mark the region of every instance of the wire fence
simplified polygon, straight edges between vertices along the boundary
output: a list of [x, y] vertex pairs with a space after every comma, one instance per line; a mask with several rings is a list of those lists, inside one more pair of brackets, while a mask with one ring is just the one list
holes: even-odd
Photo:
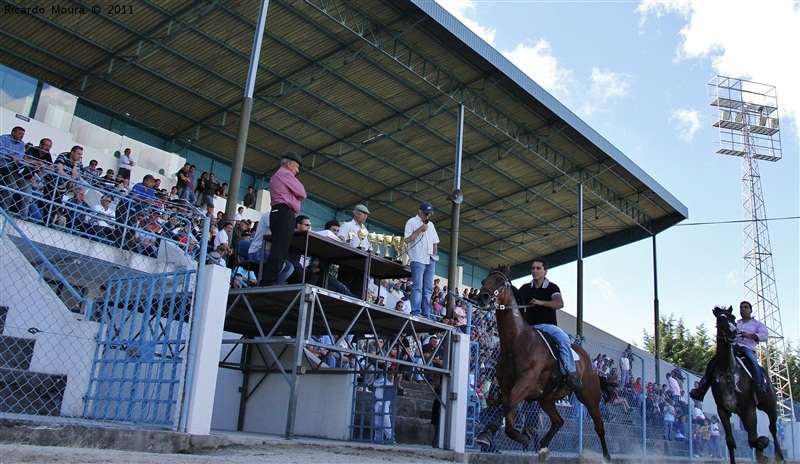
[[142, 195], [114, 190], [99, 177], [78, 168], [63, 170], [52, 164], [29, 163], [0, 153], [0, 283], [0, 418], [10, 420], [177, 430], [183, 392], [190, 324], [203, 215], [191, 206], [158, 198], [147, 191]]
[[[712, 435], [710, 422], [693, 417], [688, 395], [694, 378], [683, 374], [679, 368], [670, 373], [679, 377], [682, 393], [674, 399], [666, 385], [662, 385], [648, 375], [649, 369], [645, 359], [618, 346], [612, 346], [593, 340], [580, 340], [582, 345], [590, 355], [595, 371], [619, 384], [610, 400], [600, 404], [605, 429], [607, 445], [612, 456], [631, 457], [657, 456], [686, 459], [723, 459], [727, 454], [723, 433]], [[539, 446], [539, 437], [543, 437], [550, 426], [550, 420], [537, 403], [522, 402], [516, 409], [515, 427], [521, 431], [527, 428], [534, 431], [533, 438], [527, 448], [507, 437], [502, 431], [497, 433], [491, 446], [480, 446], [475, 443], [475, 436], [484, 430], [499, 408], [499, 387], [496, 377], [496, 365], [500, 349], [500, 341], [493, 313], [474, 308], [472, 316], [470, 355], [469, 396], [466, 446], [477, 452], [493, 454], [514, 454], [535, 453]], [[558, 412], [565, 422], [548, 446], [553, 456], [576, 456], [586, 452], [601, 453], [600, 441], [595, 432], [593, 423], [586, 410], [572, 394], [556, 403]], [[737, 457], [748, 458], [754, 454], [747, 446], [746, 433], [736, 429]], [[623, 372], [618, 362], [624, 355], [631, 361]]]

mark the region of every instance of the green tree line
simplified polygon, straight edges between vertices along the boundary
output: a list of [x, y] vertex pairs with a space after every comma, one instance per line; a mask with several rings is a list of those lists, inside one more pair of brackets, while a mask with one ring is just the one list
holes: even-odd
[[[676, 319], [673, 314], [668, 316], [661, 315], [659, 319], [659, 328], [661, 355], [661, 359], [693, 372], [702, 373], [709, 359], [716, 351], [715, 333], [710, 335], [704, 323], [696, 327], [694, 332], [687, 328], [682, 318]], [[776, 352], [773, 346], [769, 347], [774, 357], [780, 364], [787, 363], [792, 393], [794, 401], [800, 401], [800, 342], [793, 344], [786, 340], [786, 354]], [[655, 353], [655, 339], [652, 333], [643, 331], [644, 349], [653, 354]]]

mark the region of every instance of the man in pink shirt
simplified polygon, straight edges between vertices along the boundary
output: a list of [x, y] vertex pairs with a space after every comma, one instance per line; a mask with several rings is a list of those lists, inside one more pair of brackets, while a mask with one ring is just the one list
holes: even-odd
[[[735, 353], [743, 355], [750, 361], [750, 368], [755, 384], [755, 391], [760, 403], [765, 401], [767, 396], [766, 385], [766, 380], [756, 357], [755, 351], [759, 342], [766, 342], [769, 336], [768, 327], [752, 317], [752, 304], [747, 301], [742, 301], [739, 308], [742, 319], [737, 321], [737, 338], [733, 345]], [[710, 385], [709, 380], [712, 373], [715, 357], [712, 357], [708, 364], [704, 375], [699, 382], [697, 387], [690, 391], [690, 397], [697, 401], [702, 401]]]
[[296, 177], [302, 164], [301, 157], [297, 152], [290, 152], [283, 156], [280, 167], [271, 178], [270, 183], [271, 206], [270, 217], [270, 227], [272, 235], [272, 243], [269, 256], [266, 263], [262, 285], [275, 285], [288, 253], [295, 226], [295, 216], [300, 210], [301, 201], [307, 197], [304, 186]]

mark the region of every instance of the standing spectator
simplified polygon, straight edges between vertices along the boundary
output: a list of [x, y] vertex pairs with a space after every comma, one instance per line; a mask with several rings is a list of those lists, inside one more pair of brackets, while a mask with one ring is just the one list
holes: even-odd
[[263, 284], [268, 285], [275, 285], [278, 281], [278, 277], [288, 253], [295, 226], [295, 215], [299, 213], [302, 201], [307, 197], [304, 186], [296, 177], [302, 164], [301, 156], [295, 152], [289, 152], [282, 158], [280, 167], [270, 179], [271, 207], [269, 219], [272, 236], [272, 244], [269, 256], [267, 260]]
[[196, 202], [197, 198], [194, 192], [195, 180], [195, 174], [196, 166], [191, 164], [188, 174], [189, 180], [189, 184], [186, 189], [186, 199], [190, 204], [194, 204]]
[[713, 416], [709, 425], [709, 450], [710, 457], [715, 458], [721, 458], [722, 454], [720, 451], [720, 435], [719, 422], [716, 416]]
[[243, 214], [244, 210], [244, 206], [240, 206], [237, 210], [237, 214], [235, 215], [234, 220], [237, 224], [243, 220], [244, 218]]
[[394, 373], [388, 373], [382, 374], [378, 374], [373, 383], [375, 401], [374, 410], [374, 433], [373, 440], [384, 442], [382, 441], [394, 442], [394, 438], [391, 419], [391, 401], [393, 394], [393, 383]]
[[630, 382], [631, 364], [630, 358], [628, 356], [625, 352], [620, 359], [621, 383], [622, 388], [627, 388]]
[[208, 177], [208, 172], [203, 172], [200, 177], [196, 182], [194, 190], [196, 201], [194, 204], [198, 206], [202, 206], [203, 193], [205, 182]]
[[212, 213], [214, 212], [214, 199], [218, 185], [215, 180], [215, 173], [210, 173], [208, 177], [203, 184], [202, 197], [201, 206], [206, 206], [208, 211]]
[[192, 189], [192, 185], [190, 177], [190, 163], [187, 162], [182, 169], [177, 172], [177, 180], [176, 184], [178, 197], [182, 199], [188, 199], [190, 193]]
[[665, 440], [673, 440], [673, 431], [676, 412], [671, 399], [666, 399], [663, 411], [664, 437]]
[[430, 303], [432, 295], [436, 261], [438, 261], [438, 248], [439, 238], [434, 225], [430, 219], [434, 212], [430, 202], [422, 202], [419, 207], [418, 214], [406, 222], [404, 233], [404, 240], [408, 245], [408, 254], [411, 261], [412, 284], [411, 299], [411, 314], [432, 318], [432, 309]]
[[669, 392], [674, 403], [679, 404], [681, 397], [681, 390], [680, 385], [676, 379], [669, 373], [667, 373], [666, 376], [669, 387]]
[[119, 158], [118, 174], [122, 179], [130, 180], [131, 172], [132, 169], [135, 165], [135, 163], [131, 157], [131, 148], [125, 148], [123, 154]]
[[252, 209], [255, 209], [256, 198], [254, 194], [254, 187], [249, 185], [246, 195], [244, 196], [243, 203], [244, 207]]

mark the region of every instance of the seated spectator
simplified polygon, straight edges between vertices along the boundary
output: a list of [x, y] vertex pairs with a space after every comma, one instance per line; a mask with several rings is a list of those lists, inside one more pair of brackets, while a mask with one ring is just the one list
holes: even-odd
[[230, 222], [226, 222], [223, 229], [219, 230], [216, 235], [215, 239], [213, 243], [215, 248], [218, 252], [221, 247], [229, 257], [232, 253], [229, 241], [231, 235], [233, 231], [233, 226]]
[[105, 238], [113, 237], [114, 229], [107, 221], [114, 221], [115, 217], [115, 213], [111, 208], [112, 199], [110, 195], [103, 195], [100, 200], [100, 204], [95, 205], [92, 209], [95, 213], [92, 221], [93, 231], [95, 235]]
[[92, 209], [85, 200], [85, 193], [82, 187], [77, 187], [73, 189], [73, 196], [65, 203], [67, 220], [66, 226], [73, 231], [82, 232], [92, 232], [92, 226], [88, 214]]
[[235, 266], [232, 272], [232, 280], [231, 284], [232, 288], [246, 288], [250, 287], [257, 286], [258, 282], [257, 278], [254, 271], [245, 268], [241, 266]]
[[157, 256], [158, 242], [158, 237], [156, 233], [152, 231], [148, 231], [140, 229], [136, 229], [133, 236], [134, 247], [137, 252], [144, 255], [155, 258]]

